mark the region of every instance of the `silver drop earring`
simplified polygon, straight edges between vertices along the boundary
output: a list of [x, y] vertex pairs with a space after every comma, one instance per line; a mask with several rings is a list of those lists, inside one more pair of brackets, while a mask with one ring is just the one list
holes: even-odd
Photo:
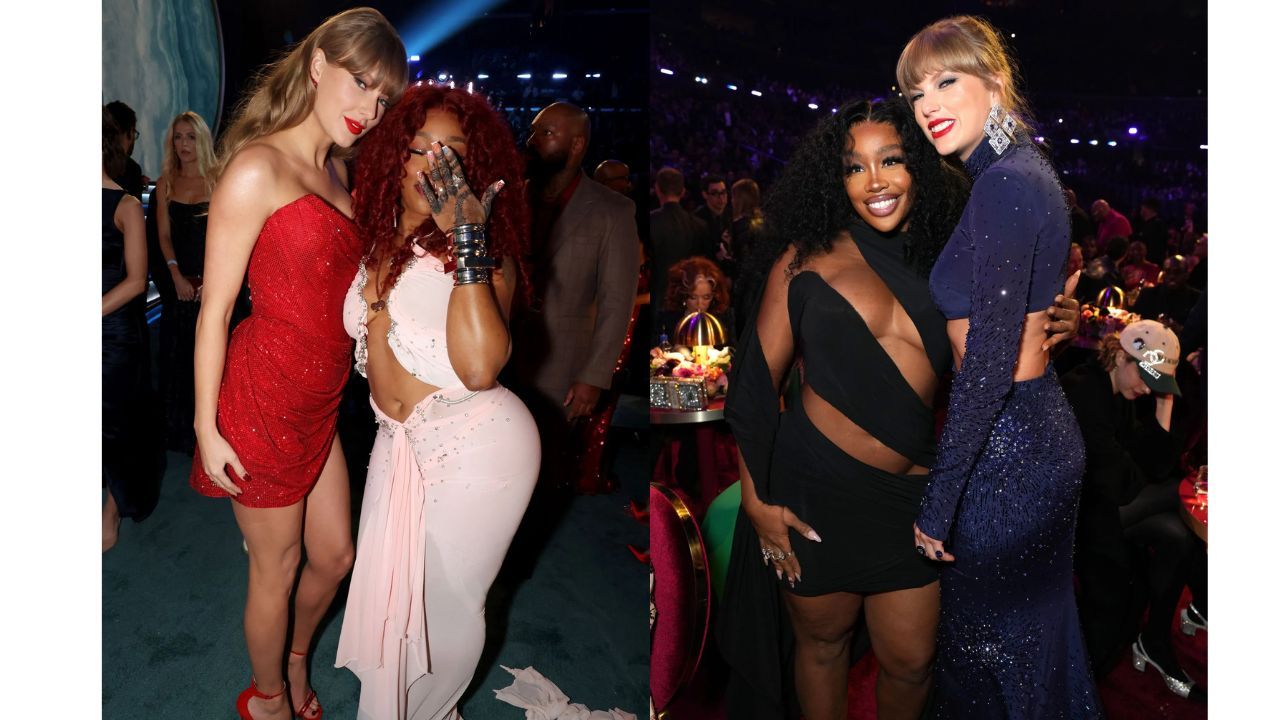
[[1006, 113], [999, 103], [992, 106], [984, 126], [984, 132], [988, 138], [988, 142], [998, 155], [1002, 154], [1013, 141], [1016, 124], [1011, 114]]

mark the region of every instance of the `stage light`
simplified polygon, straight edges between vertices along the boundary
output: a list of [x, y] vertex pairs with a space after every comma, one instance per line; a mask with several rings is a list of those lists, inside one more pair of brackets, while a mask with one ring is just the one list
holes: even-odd
[[565, 79], [568, 77], [566, 73], [558, 72], [554, 72], [552, 75], [552, 79], [556, 80]]
[[467, 85], [467, 92], [471, 95], [474, 91], [474, 83], [470, 81], [469, 81]]
[[661, 73], [670, 76], [674, 76], [674, 71], [666, 68], [660, 68], [659, 71]]
[[1016, 38], [1016, 33], [1011, 33], [1010, 37], [1012, 38]]
[[1137, 135], [1138, 133], [1138, 128], [1132, 126], [1128, 128], [1128, 134], [1131, 135]]
[[418, 55], [413, 55], [408, 58], [409, 62], [419, 62], [420, 60], [420, 56]]
[[489, 79], [490, 75], [483, 73], [481, 73], [476, 76], [477, 78], [482, 80]]
[[1113, 140], [1107, 142], [1107, 145], [1111, 147], [1115, 147], [1117, 146], [1117, 142]]
[[1061, 124], [1065, 121], [1064, 120], [1063, 118], [1058, 118], [1057, 122], [1059, 123], [1057, 124]]
[[1207, 144], [1203, 144], [1199, 146], [1201, 150], [1206, 150], [1208, 149], [1208, 145]]
[[1039, 143], [1043, 143], [1045, 139], [1044, 136], [1035, 136], [1035, 141]]
[[526, 80], [531, 79], [531, 73], [522, 73], [517, 75], [517, 78]]
[[445, 72], [440, 72], [437, 77], [438, 80], [442, 82], [448, 79], [449, 75]]
[[1093, 146], [1097, 146], [1099, 142], [1095, 139], [1089, 141], [1089, 145]]
[[818, 104], [814, 103], [809, 103], [808, 105], [809, 109], [816, 110], [819, 108]]
[[594, 79], [598, 79], [601, 78], [601, 73], [595, 73], [591, 75]]
[[736, 91], [738, 90], [738, 86], [733, 84], [729, 84], [725, 86], [730, 90], [732, 91]]
[[757, 97], [762, 97], [762, 92], [757, 90], [753, 90], [752, 89], [751, 94]]
[[1080, 140], [1073, 138], [1069, 140], [1070, 144], [1079, 144]]
[[837, 112], [837, 108], [834, 107], [830, 109], [833, 114]]
[[422, 9], [397, 25], [397, 29], [405, 47], [417, 47], [422, 54], [429, 54], [433, 48], [450, 37], [500, 3], [500, 0], [473, 0], [465, 3], [416, 3]]

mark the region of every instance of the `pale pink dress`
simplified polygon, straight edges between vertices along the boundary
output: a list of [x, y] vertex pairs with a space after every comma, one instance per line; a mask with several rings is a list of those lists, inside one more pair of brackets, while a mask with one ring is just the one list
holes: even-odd
[[[534, 490], [540, 459], [539, 433], [522, 401], [502, 386], [478, 392], [466, 390], [451, 366], [446, 349], [445, 318], [454, 279], [433, 256], [411, 259], [386, 300], [391, 322], [387, 340], [398, 362], [416, 378], [442, 389], [421, 401], [403, 424], [389, 418], [371, 400], [379, 427], [370, 460], [356, 543], [356, 558], [334, 666], [350, 668], [361, 680], [358, 720], [429, 720], [459, 717], [455, 706], [471, 680], [480, 657], [485, 635], [484, 602]], [[362, 293], [368, 278], [363, 263], [345, 298], [343, 317], [347, 332], [356, 340], [355, 367], [367, 377], [367, 307]]]

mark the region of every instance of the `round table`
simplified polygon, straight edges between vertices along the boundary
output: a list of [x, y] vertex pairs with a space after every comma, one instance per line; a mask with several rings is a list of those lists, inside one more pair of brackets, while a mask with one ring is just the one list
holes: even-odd
[[1185, 521], [1195, 534], [1207, 543], [1208, 494], [1197, 494], [1194, 484], [1194, 476], [1188, 476], [1181, 481], [1178, 489], [1181, 502], [1180, 513]]
[[713, 423], [724, 420], [724, 397], [709, 399], [707, 408], [703, 410], [680, 410], [656, 408], [651, 407], [649, 412], [651, 425], [660, 426], [692, 426], [693, 438], [697, 448], [698, 482], [700, 493], [698, 503], [699, 517], [719, 491], [716, 468]]
[[681, 410], [657, 408], [650, 408], [650, 425], [669, 425], [692, 424], [712, 422], [724, 419], [724, 398], [716, 398], [709, 400], [707, 409], [701, 410]]

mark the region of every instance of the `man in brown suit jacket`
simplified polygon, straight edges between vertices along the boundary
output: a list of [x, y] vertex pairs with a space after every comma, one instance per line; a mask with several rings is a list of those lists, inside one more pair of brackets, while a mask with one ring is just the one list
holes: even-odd
[[580, 167], [589, 142], [590, 124], [585, 112], [570, 104], [557, 102], [545, 108], [534, 118], [526, 145], [533, 217], [532, 250], [533, 301], [516, 314], [513, 324], [515, 373], [527, 402], [538, 418], [544, 437], [558, 430], [543, 425], [554, 407], [564, 422], [590, 414], [604, 389], [610, 386], [631, 315], [639, 273], [638, 241], [634, 202], [587, 177]]

